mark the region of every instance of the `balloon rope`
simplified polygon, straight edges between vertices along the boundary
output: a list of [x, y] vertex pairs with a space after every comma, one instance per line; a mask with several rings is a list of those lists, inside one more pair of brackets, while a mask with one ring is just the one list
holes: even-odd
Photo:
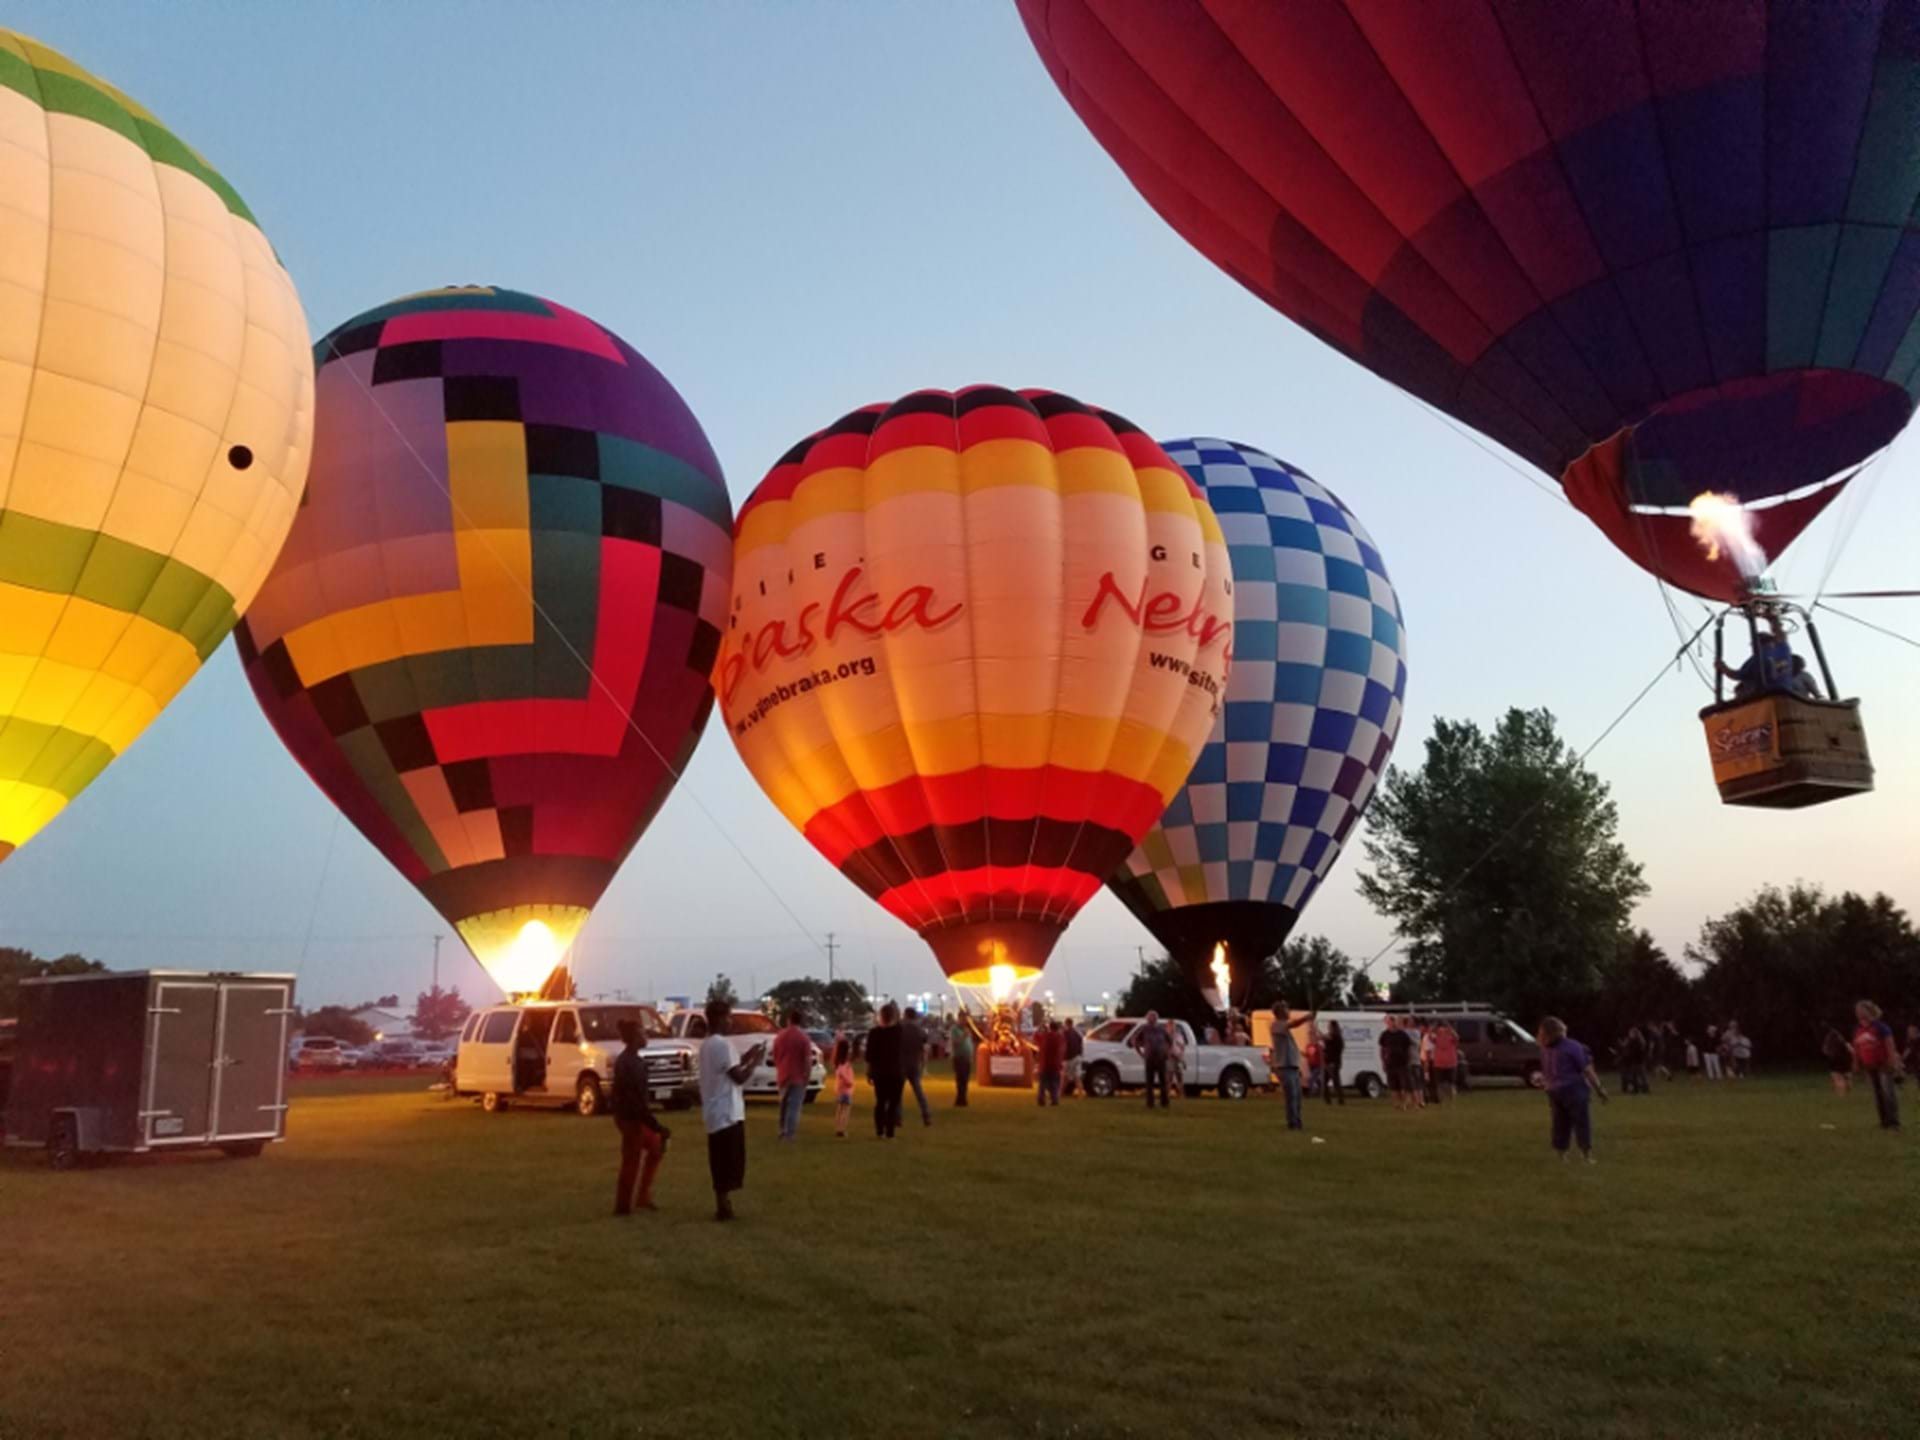
[[342, 818], [342, 812], [336, 807], [323, 858], [323, 862], [314, 891], [309, 916], [295, 968], [296, 983], [302, 973], [313, 940], [325, 885], [328, 877]]
[[[1660, 667], [1627, 705], [1576, 758], [1583, 764], [1646, 698], [1670, 671], [1677, 671], [1681, 658], [1709, 627], [1725, 612], [1719, 611], [1710, 615]], [[1548, 791], [1530, 805], [1467, 866], [1442, 888], [1437, 899], [1446, 897], [1483, 863], [1552, 797]], [[1360, 967], [1358, 973], [1364, 975], [1384, 956], [1399, 945], [1401, 937], [1397, 933]]]
[[[546, 624], [568, 654], [579, 664], [595, 687], [608, 699], [625, 723], [687, 794], [701, 813], [817, 952], [826, 953], [823, 945], [707, 805], [693, 787], [685, 782], [684, 771], [663, 754], [637, 722], [622, 699], [601, 679], [593, 666], [539, 603], [529, 584], [524, 584], [495, 547], [484, 528], [472, 528], [484, 548], [523, 595], [535, 615]], [[471, 525], [472, 518], [380, 402], [370, 385], [348, 365], [342, 365], [429, 481], [447, 499], [454, 514]], [[334, 343], [333, 358], [344, 359]]]
[[1842, 611], [1823, 600], [1816, 601], [1814, 607], [1913, 647], [1920, 650], [1920, 642], [1901, 633]]

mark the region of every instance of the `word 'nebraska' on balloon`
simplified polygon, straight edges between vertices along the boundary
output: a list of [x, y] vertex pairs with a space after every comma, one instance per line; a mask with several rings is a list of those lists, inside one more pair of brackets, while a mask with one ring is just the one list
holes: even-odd
[[988, 991], [1037, 975], [1066, 925], [1159, 815], [1189, 772], [1215, 718], [1230, 666], [1234, 597], [1221, 528], [1198, 486], [1158, 445], [1123, 418], [1054, 392], [983, 386], [957, 392], [925, 391], [853, 412], [790, 449], [741, 508], [736, 524], [733, 599], [715, 680], [729, 730], [748, 767], [780, 810], [844, 875], [925, 939], [950, 979]]

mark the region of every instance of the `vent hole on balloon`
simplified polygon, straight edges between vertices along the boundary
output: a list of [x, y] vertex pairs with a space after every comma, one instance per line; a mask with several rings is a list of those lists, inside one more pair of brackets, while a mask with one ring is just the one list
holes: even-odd
[[234, 445], [229, 449], [227, 457], [231, 466], [235, 469], [241, 471], [247, 470], [253, 464], [254, 456], [252, 450], [246, 445]]

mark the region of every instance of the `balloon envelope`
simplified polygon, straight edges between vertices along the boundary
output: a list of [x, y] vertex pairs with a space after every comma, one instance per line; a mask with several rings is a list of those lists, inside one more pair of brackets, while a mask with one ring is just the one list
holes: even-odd
[[1228, 661], [1232, 613], [1226, 556], [1215, 517], [1188, 476], [1127, 420], [1054, 393], [979, 387], [955, 393], [925, 391], [853, 412], [790, 450], [742, 507], [737, 524], [733, 607], [717, 677], [724, 719], [749, 769], [788, 819], [854, 883], [926, 938], [947, 975], [967, 986], [1037, 974], [1063, 929], [1184, 781], [1212, 723]]
[[1229, 5], [1196, 0], [1017, 0], [1042, 59], [1080, 117], [1161, 216], [1238, 281], [1329, 344], [1540, 466], [1636, 562], [1687, 590], [1733, 599], [1744, 581], [1730, 559], [1709, 560], [1680, 510], [1708, 490], [1754, 505], [1758, 541], [1775, 555], [1837, 494], [1838, 482], [1902, 430], [1920, 390], [1920, 164], [1920, 4], [1543, 4], [1528, 0], [1448, 0], [1370, 6], [1331, 0]]
[[249, 681], [278, 734], [327, 795], [456, 928], [504, 990], [521, 994], [541, 985], [670, 791], [706, 720], [731, 567], [730, 509], [719, 464], [693, 415], [665, 378], [609, 330], [553, 302], [503, 289], [467, 288], [422, 293], [358, 315], [320, 340], [313, 482], [284, 552], [237, 636]]
[[41, 44], [0, 29], [0, 859], [28, 841], [143, 731], [225, 637], [260, 585], [286, 534], [307, 476], [314, 387], [306, 324], [294, 286], [244, 202], [220, 175], [138, 103]]
[[1367, 808], [1399, 733], [1406, 679], [1405, 634], [1399, 602], [1378, 548], [1344, 503], [1305, 473], [1257, 449], [1209, 437], [1162, 442], [1205, 492], [1226, 537], [1233, 571], [1235, 656], [1222, 713], [1187, 782], [1108, 884], [1199, 986], [1217, 989], [1210, 970], [1215, 944], [1224, 944], [1233, 979], [1229, 1001], [1244, 995], [1260, 961], [1280, 948]]

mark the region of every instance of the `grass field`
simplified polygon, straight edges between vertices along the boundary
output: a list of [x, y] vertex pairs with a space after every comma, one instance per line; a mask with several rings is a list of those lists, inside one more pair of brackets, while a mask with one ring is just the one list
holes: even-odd
[[1007, 1091], [951, 1112], [885, 1146], [866, 1133], [835, 1143], [826, 1106], [809, 1109], [799, 1145], [776, 1146], [771, 1108], [751, 1113], [749, 1179], [737, 1225], [711, 1223], [698, 1114], [679, 1115], [654, 1215], [609, 1218], [614, 1133], [609, 1123], [521, 1110], [490, 1117], [400, 1081], [298, 1085], [289, 1141], [258, 1160], [176, 1156], [56, 1174], [17, 1151], [0, 1160], [0, 1230], [11, 1242], [0, 1319], [0, 1437], [332, 1437], [1148, 1435], [1883, 1436], [1920, 1433], [1920, 1162], [1913, 1140], [1877, 1131], [1867, 1096], [1838, 1101], [1812, 1076], [1705, 1088], [1677, 1085], [1597, 1111], [1599, 1165], [1561, 1166], [1546, 1146], [1544, 1101], [1512, 1090], [1407, 1117], [1378, 1104], [1309, 1110], [1313, 1136], [1286, 1133], [1277, 1100], [1199, 1100], [1147, 1115], [1136, 1100], [1072, 1104], [1044, 1113]]

